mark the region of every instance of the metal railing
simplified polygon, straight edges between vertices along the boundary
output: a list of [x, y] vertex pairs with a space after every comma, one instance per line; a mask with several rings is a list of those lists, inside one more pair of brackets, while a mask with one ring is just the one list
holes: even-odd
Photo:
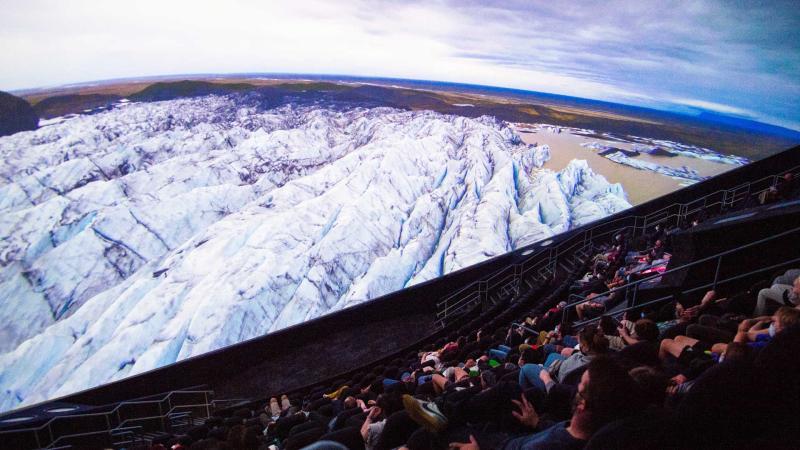
[[[796, 227], [780, 233], [731, 249], [670, 269], [660, 273], [656, 273], [626, 284], [619, 286], [597, 295], [599, 297], [622, 291], [629, 292], [629, 288], [633, 288], [632, 298], [628, 301], [627, 308], [641, 307], [641, 305], [636, 305], [637, 294], [640, 286], [649, 281], [653, 281], [666, 275], [680, 272], [688, 269], [711, 261], [716, 260], [715, 274], [712, 282], [707, 285], [715, 289], [719, 282], [719, 278], [723, 257], [756, 247], [762, 244], [794, 234], [800, 233], [800, 227]], [[580, 300], [568, 303], [563, 309], [562, 314], [562, 323], [566, 321], [567, 314], [570, 309], [588, 301], [587, 298], [572, 293], [569, 298], [579, 297]]]
[[[715, 279], [714, 281], [686, 290], [679, 290], [680, 295], [688, 294], [710, 288], [714, 289], [717, 286], [752, 276], [759, 273], [772, 271], [776, 269], [789, 266], [796, 263], [800, 263], [800, 257], [786, 260], [743, 273], [728, 277], [721, 280]], [[673, 300], [676, 294], [673, 294], [648, 301], [639, 305], [631, 306], [607, 314], [614, 317], [622, 316], [625, 312], [635, 310], [640, 310], [646, 307], [653, 306]], [[600, 320], [602, 316], [574, 323], [574, 329], [579, 329], [589, 324]]]
[[[191, 391], [178, 390], [167, 393], [160, 399], [121, 402], [115, 407], [109, 411], [96, 413], [84, 413], [60, 415], [52, 418], [42, 425], [35, 427], [0, 431], [0, 439], [4, 440], [8, 437], [14, 436], [19, 437], [28, 433], [32, 435], [31, 443], [35, 443], [35, 448], [52, 448], [64, 440], [91, 436], [110, 435], [113, 430], [125, 427], [134, 422], [151, 421], [158, 421], [162, 429], [166, 429], [166, 419], [175, 412], [187, 409], [194, 409], [205, 412], [205, 417], [211, 417], [211, 405], [210, 399], [214, 392], [209, 390]], [[69, 430], [69, 422], [85, 422], [95, 420], [100, 424], [95, 430], [78, 433], [60, 433], [58, 428]], [[125, 409], [135, 409], [143, 406], [157, 407], [159, 413], [146, 416], [126, 417]], [[183, 395], [196, 396], [203, 395], [203, 403], [182, 403], [175, 398]], [[65, 427], [58, 427], [59, 423], [66, 423]]]
[[[539, 280], [546, 279], [554, 275], [561, 259], [580, 249], [585, 249], [610, 235], [625, 233], [633, 237], [642, 236], [647, 230], [659, 225], [680, 225], [704, 212], [719, 213], [747, 204], [748, 199], [759, 196], [776, 185], [786, 173], [791, 173], [795, 176], [800, 176], [800, 165], [772, 175], [740, 184], [729, 189], [722, 189], [686, 203], [674, 203], [645, 215], [620, 217], [602, 222], [550, 247], [544, 248], [533, 254], [520, 263], [510, 265], [489, 276], [487, 280], [477, 280], [445, 298], [437, 303], [436, 323], [442, 328], [449, 319], [464, 310], [487, 301], [488, 293], [498, 288], [500, 281], [516, 285], [516, 292], [518, 296], [521, 283], [526, 279], [533, 277]], [[513, 275], [513, 281], [507, 278]]]

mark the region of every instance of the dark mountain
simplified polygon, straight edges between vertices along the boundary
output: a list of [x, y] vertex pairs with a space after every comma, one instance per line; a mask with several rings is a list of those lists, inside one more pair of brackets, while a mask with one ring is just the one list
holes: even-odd
[[154, 101], [169, 100], [178, 98], [193, 97], [215, 94], [222, 95], [254, 89], [255, 86], [245, 83], [214, 83], [203, 81], [196, 81], [184, 80], [175, 82], [157, 82], [130, 96], [129, 98], [134, 101]]
[[2, 91], [0, 91], [0, 136], [10, 135], [20, 131], [33, 130], [38, 127], [39, 118], [34, 110], [27, 101], [23, 99]]
[[88, 109], [92, 109], [106, 107], [118, 101], [121, 97], [113, 94], [70, 94], [45, 98], [32, 106], [39, 116], [46, 119], [71, 114], [75, 114], [83, 112]]

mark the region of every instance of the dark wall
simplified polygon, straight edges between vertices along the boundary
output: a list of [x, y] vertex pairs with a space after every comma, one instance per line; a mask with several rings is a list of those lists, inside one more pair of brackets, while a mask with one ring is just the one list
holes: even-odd
[[[674, 241], [682, 257], [680, 262], [671, 260], [668, 268], [681, 266], [692, 261], [696, 263], [690, 267], [663, 276], [664, 284], [685, 289], [690, 287], [704, 285], [712, 281], [717, 273], [717, 258], [711, 259], [705, 262], [700, 261], [713, 255], [728, 251], [733, 252], [722, 257], [719, 266], [718, 280], [721, 280], [764, 267], [766, 261], [787, 261], [800, 257], [800, 232], [786, 233], [800, 226], [800, 205], [791, 205], [778, 208], [767, 206], [749, 210], [746, 216], [736, 212], [712, 220], [674, 236]], [[752, 244], [748, 247], [737, 251], [731, 251], [740, 247], [744, 241]], [[770, 272], [765, 272], [757, 278], [769, 277]], [[767, 239], [764, 243], [755, 243]]]
[[[433, 332], [436, 302], [474, 281], [483, 279], [512, 263], [523, 260], [520, 249], [448, 275], [375, 300], [273, 333], [122, 380], [58, 399], [62, 401], [96, 405], [129, 399], [196, 385], [206, 385], [218, 391], [221, 397], [260, 396], [309, 384], [332, 376], [359, 362], [366, 363], [392, 353]], [[600, 223], [632, 215], [644, 215], [676, 202], [688, 202], [706, 194], [788, 169], [800, 163], [800, 146], [675, 192], [606, 219]], [[556, 237], [552, 246], [597, 224], [589, 225]]]

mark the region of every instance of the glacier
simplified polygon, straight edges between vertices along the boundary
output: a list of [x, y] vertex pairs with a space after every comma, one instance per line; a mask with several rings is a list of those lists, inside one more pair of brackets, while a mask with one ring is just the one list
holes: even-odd
[[0, 321], [0, 410], [7, 410], [76, 392], [249, 339], [446, 274], [630, 207], [622, 187], [593, 172], [584, 160], [574, 160], [558, 173], [541, 167], [550, 158], [548, 146], [527, 146], [508, 125], [491, 117], [469, 118], [432, 112], [328, 103], [286, 104], [268, 109], [244, 96], [211, 96], [146, 103], [124, 102], [110, 110], [54, 120], [39, 129], [0, 138]]

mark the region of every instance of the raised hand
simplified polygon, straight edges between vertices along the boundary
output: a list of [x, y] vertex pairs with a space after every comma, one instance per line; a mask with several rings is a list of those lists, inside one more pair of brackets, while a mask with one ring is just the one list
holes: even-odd
[[480, 450], [479, 445], [473, 435], [470, 435], [470, 442], [466, 443], [461, 443], [457, 442], [449, 443], [449, 448], [453, 449], [470, 450]]
[[530, 428], [535, 428], [538, 426], [539, 418], [538, 414], [533, 407], [528, 401], [526, 397], [522, 393], [521, 397], [521, 401], [513, 400], [511, 401], [519, 408], [519, 412], [513, 410], [512, 414], [520, 423]]
[[373, 420], [377, 418], [381, 413], [382, 412], [381, 408], [377, 406], [374, 406], [370, 408], [367, 418], [371, 420]]

